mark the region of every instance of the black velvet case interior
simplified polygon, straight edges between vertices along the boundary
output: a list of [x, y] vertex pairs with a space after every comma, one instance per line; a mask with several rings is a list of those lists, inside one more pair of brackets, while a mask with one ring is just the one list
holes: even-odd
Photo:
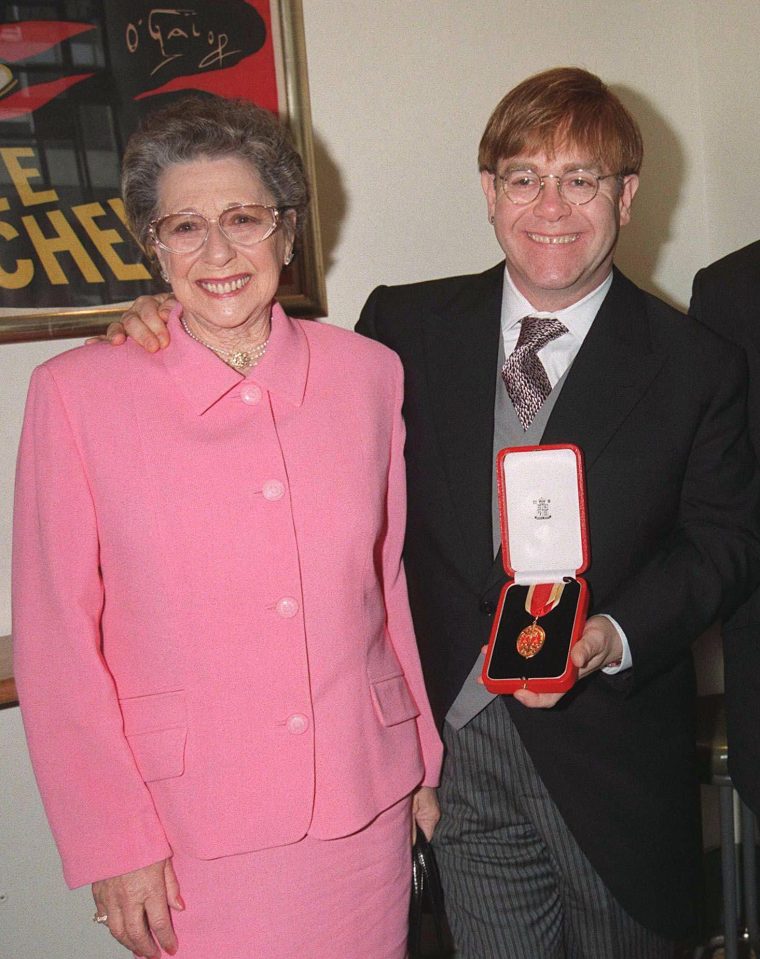
[[565, 587], [559, 604], [547, 614], [539, 618], [538, 623], [546, 633], [544, 645], [536, 655], [528, 660], [518, 653], [516, 646], [518, 636], [521, 630], [532, 623], [534, 618], [524, 609], [529, 586], [514, 584], [508, 585], [496, 637], [493, 646], [488, 673], [490, 679], [551, 678], [561, 676], [566, 669], [580, 593], [580, 585], [577, 580], [565, 579]]

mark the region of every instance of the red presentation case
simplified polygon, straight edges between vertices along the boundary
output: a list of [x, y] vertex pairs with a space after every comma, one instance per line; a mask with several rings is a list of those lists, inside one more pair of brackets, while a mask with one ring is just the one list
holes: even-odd
[[582, 634], [588, 607], [588, 587], [580, 575], [589, 563], [588, 529], [582, 451], [572, 444], [513, 448], [502, 449], [497, 456], [497, 476], [503, 565], [510, 580], [502, 589], [485, 658], [482, 677], [488, 691], [503, 694], [526, 688], [535, 692], [566, 692], [577, 681], [577, 670], [570, 661], [570, 651]]

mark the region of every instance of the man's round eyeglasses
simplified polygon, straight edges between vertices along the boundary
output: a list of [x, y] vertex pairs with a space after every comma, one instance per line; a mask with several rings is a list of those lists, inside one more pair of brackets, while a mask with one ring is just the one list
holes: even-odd
[[563, 199], [574, 205], [584, 205], [594, 199], [598, 192], [600, 181], [621, 176], [616, 173], [601, 176], [589, 171], [578, 169], [560, 175], [548, 174], [540, 176], [531, 170], [512, 170], [504, 174], [494, 174], [501, 183], [501, 188], [506, 197], [515, 205], [525, 205], [534, 201], [539, 195], [546, 179], [554, 179], [557, 183], [558, 190]]
[[220, 232], [233, 244], [241, 246], [252, 246], [265, 240], [275, 232], [281, 224], [283, 208], [253, 204], [237, 204], [224, 210], [219, 217], [211, 219], [194, 212], [181, 212], [167, 214], [150, 222], [149, 233], [159, 246], [171, 253], [186, 254], [200, 250], [208, 238], [211, 224], [218, 223]]

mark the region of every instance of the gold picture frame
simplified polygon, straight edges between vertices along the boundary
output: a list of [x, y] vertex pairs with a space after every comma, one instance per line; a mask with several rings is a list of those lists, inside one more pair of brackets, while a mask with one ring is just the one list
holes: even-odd
[[[315, 170], [303, 19], [301, 0], [225, 0], [228, 6], [237, 4], [237, 10], [249, 6], [264, 12], [270, 26], [280, 116], [288, 125], [297, 148], [303, 159], [312, 189], [312, 205], [294, 262], [283, 274], [278, 299], [286, 311], [297, 316], [319, 317], [327, 315], [325, 280], [318, 212], [314, 187]], [[143, 288], [114, 302], [95, 305], [71, 305], [33, 309], [31, 304], [20, 308], [7, 302], [10, 295], [2, 285], [2, 280], [12, 274], [3, 272], [0, 254], [0, 343], [15, 343], [40, 340], [90, 336], [102, 333], [109, 322], [119, 317], [124, 308]], [[0, 111], [6, 96], [14, 93], [14, 70], [3, 66], [3, 60], [22, 46], [12, 44], [14, 33], [23, 35], [22, 24], [0, 23]], [[230, 46], [230, 38], [217, 26], [210, 30], [205, 22], [202, 30], [193, 28], [197, 43], [210, 42], [213, 34], [218, 61], [231, 54], [222, 45]], [[46, 188], [56, 187], [55, 182], [44, 182], [44, 169], [30, 169], [35, 160], [24, 160], [28, 167], [21, 172], [32, 197], [44, 197]], [[9, 204], [0, 191], [0, 247], [20, 231], [2, 220]], [[210, 8], [198, 0], [189, 0], [180, 10], [158, 12], [207, 17]], [[134, 24], [143, 24], [148, 6], [140, 0], [119, 0], [120, 10], [134, 8]], [[4, 138], [0, 122], [0, 167], [5, 159], [4, 148], [9, 141]], [[77, 25], [66, 23], [58, 26], [67, 40]], [[89, 230], [89, 240], [115, 232], [101, 229]], [[165, 64], [171, 60], [171, 51], [164, 49], [163, 38], [159, 37]], [[151, 27], [150, 37], [155, 47], [158, 25]], [[105, 21], [106, 3], [102, 3], [102, 28]], [[16, 70], [23, 86], [23, 65]], [[25, 48], [33, 53], [36, 48], [28, 42]], [[33, 173], [42, 184], [30, 182]], [[108, 200], [114, 211], [118, 201]], [[63, 77], [61, 84], [76, 82]], [[148, 44], [147, 26], [142, 26]], [[110, 82], [117, 83], [115, 70]], [[16, 138], [15, 155], [20, 152]], [[80, 29], [91, 29], [86, 22]], [[223, 8], [214, 4], [216, 13]]]

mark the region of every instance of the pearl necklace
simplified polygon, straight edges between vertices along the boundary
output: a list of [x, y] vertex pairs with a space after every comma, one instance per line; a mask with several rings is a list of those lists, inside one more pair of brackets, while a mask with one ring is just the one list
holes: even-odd
[[195, 335], [189, 327], [184, 317], [180, 317], [180, 322], [186, 333], [194, 340], [210, 350], [239, 372], [242, 372], [258, 363], [264, 356], [268, 346], [269, 338], [249, 351], [235, 350], [227, 350], [217, 347]]

